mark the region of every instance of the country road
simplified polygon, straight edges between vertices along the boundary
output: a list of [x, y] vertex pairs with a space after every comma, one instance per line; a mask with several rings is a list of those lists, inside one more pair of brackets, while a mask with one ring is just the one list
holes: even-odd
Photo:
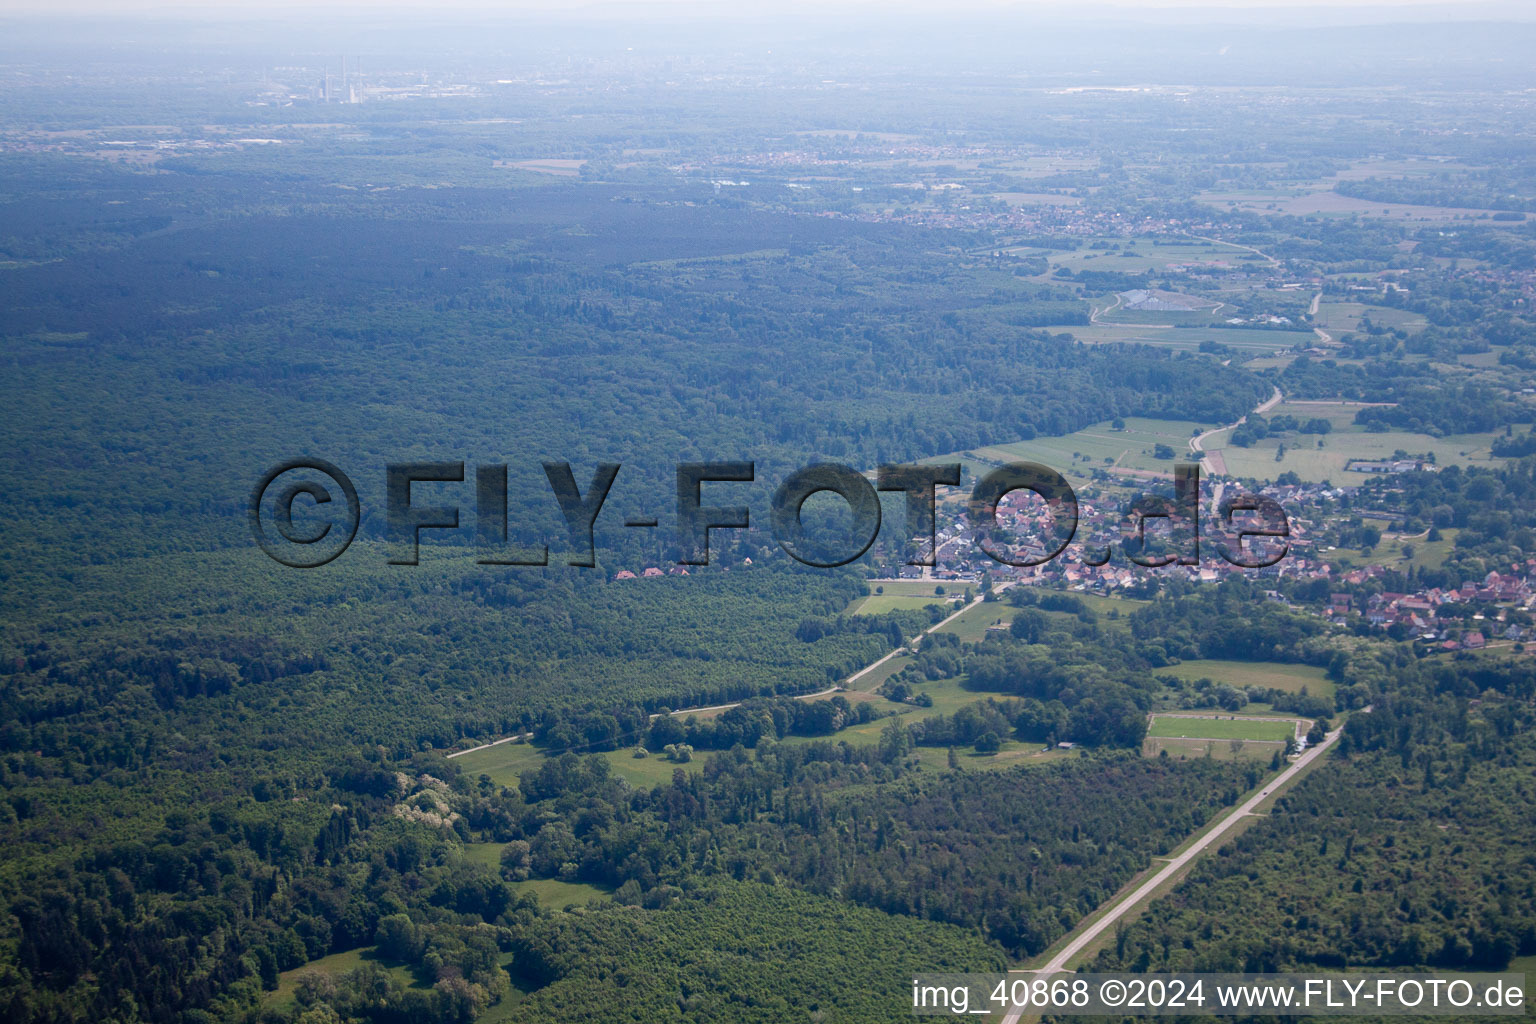
[[1090, 324], [1097, 325], [1100, 321], [1100, 317], [1114, 311], [1121, 304], [1121, 296], [1117, 294], [1112, 304], [1101, 309], [1096, 307], [1091, 309], [1090, 318]]
[[[1035, 973], [1057, 973], [1065, 971], [1069, 962], [1098, 938], [1147, 899], [1161, 886], [1173, 879], [1198, 856], [1233, 829], [1276, 789], [1286, 784], [1329, 749], [1342, 734], [1342, 725], [1326, 735], [1324, 740], [1301, 755], [1294, 763], [1256, 793], [1231, 811], [1217, 825], [1141, 883], [1130, 895], [1120, 901], [1106, 914], [1085, 928]], [[1018, 1024], [1026, 1008], [1014, 1006], [1002, 1018], [1003, 1024]]]
[[[1203, 451], [1203, 443], [1208, 437], [1223, 431], [1236, 428], [1247, 421], [1246, 415], [1235, 422], [1206, 431], [1191, 438], [1189, 442], [1189, 447], [1192, 454], [1197, 454]], [[1283, 396], [1280, 390], [1276, 387], [1271, 397], [1255, 407], [1249, 415], [1261, 415], [1268, 411], [1281, 401]]]
[[[793, 695], [796, 700], [809, 700], [827, 696], [851, 688], [855, 681], [899, 655], [902, 649], [898, 647], [836, 684], [812, 693]], [[728, 710], [739, 706], [742, 701], [717, 705], [684, 708], [668, 712], [651, 714], [649, 719], [654, 720], [667, 714], [673, 717]], [[921, 635], [926, 635], [940, 629], [985, 599], [985, 593], [981, 593], [954, 612], [925, 629]], [[530, 737], [526, 734], [506, 737], [445, 755], [450, 759]], [[1000, 593], [1014, 584], [1010, 581], [992, 586], [992, 593]]]
[[[1309, 316], [1314, 317], [1318, 314], [1323, 293], [1320, 289], [1313, 297], [1308, 312]], [[1333, 342], [1333, 337], [1329, 332], [1318, 326], [1314, 326], [1313, 329], [1322, 344], [1327, 345]]]

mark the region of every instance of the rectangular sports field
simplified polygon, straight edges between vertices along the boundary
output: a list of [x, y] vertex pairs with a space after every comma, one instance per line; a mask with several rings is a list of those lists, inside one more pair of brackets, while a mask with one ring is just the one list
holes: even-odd
[[1219, 717], [1176, 717], [1171, 714], [1158, 714], [1153, 716], [1148, 728], [1148, 736], [1175, 738], [1228, 740], [1232, 739], [1282, 741], [1295, 734], [1295, 720], [1280, 721], [1227, 716]]
[[1142, 752], [1145, 757], [1159, 757], [1165, 750], [1170, 758], [1189, 759], [1207, 757], [1217, 760], [1232, 760], [1241, 759], [1267, 761], [1284, 748], [1280, 742], [1239, 740], [1193, 739], [1158, 737], [1149, 737], [1144, 741]]

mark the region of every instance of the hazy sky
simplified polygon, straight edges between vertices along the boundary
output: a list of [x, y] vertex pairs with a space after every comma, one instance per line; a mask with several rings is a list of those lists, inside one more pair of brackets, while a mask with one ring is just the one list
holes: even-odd
[[[898, 7], [916, 12], [933, 11], [933, 4], [919, 0], [893, 4], [888, 0], [763, 0], [521, 0], [324, 0], [318, 3], [313, 0], [0, 0], [0, 12], [11, 14], [45, 14], [75, 10], [105, 13], [157, 12], [256, 14], [281, 10], [364, 9], [432, 13], [455, 10], [515, 13], [521, 10], [643, 13], [646, 9], [698, 7], [716, 13], [768, 14], [777, 11], [805, 11], [838, 7]], [[1361, 9], [1390, 19], [1395, 12], [1413, 13], [1418, 18], [1441, 11], [1451, 17], [1513, 17], [1531, 13], [1532, 0], [1327, 0], [1326, 4], [1315, 0], [1095, 0], [1087, 5], [1066, 0], [958, 0], [944, 5], [945, 10], [963, 9], [1072, 12], [1092, 8], [1154, 9], [1197, 8], [1206, 12], [1276, 10], [1333, 10], [1342, 6]]]

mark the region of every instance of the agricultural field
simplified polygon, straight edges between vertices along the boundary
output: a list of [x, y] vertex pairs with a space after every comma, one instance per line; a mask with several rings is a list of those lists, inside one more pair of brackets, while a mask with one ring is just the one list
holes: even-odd
[[1267, 761], [1273, 758], [1275, 753], [1283, 749], [1283, 743], [1279, 742], [1236, 739], [1157, 737], [1149, 737], [1143, 742], [1142, 754], [1147, 757], [1159, 757], [1166, 751], [1170, 758], [1182, 760], [1209, 757], [1216, 760], [1244, 760]]
[[1253, 357], [1242, 361], [1241, 365], [1246, 369], [1252, 372], [1283, 369], [1291, 364], [1296, 358], [1296, 354], [1274, 354]]
[[1400, 329], [1413, 333], [1423, 329], [1427, 322], [1421, 315], [1412, 312], [1391, 307], [1368, 305], [1364, 303], [1326, 298], [1320, 304], [1312, 323], [1336, 336], [1358, 330], [1363, 316], [1376, 324], [1391, 329]]
[[[983, 754], [967, 748], [961, 748], [956, 751], [962, 770], [998, 770], [1022, 764], [1031, 766], [1045, 764], [1080, 755], [1078, 751], [1060, 748], [1044, 750], [1040, 743], [1009, 740], [1004, 742], [998, 752], [991, 754]], [[925, 770], [948, 771], [948, 749], [937, 747], [920, 747], [914, 751]]]
[[1045, 437], [979, 448], [965, 454], [981, 464], [1015, 461], [1034, 461], [1048, 466], [1069, 477], [1087, 478], [1093, 469], [1129, 468], [1172, 475], [1173, 460], [1161, 460], [1154, 457], [1157, 444], [1165, 444], [1178, 455], [1187, 453], [1189, 440], [1193, 435], [1218, 424], [1202, 424], [1190, 421], [1132, 418], [1124, 419], [1125, 429], [1116, 430], [1106, 421], [1060, 437]]
[[1152, 603], [1144, 599], [1083, 593], [1073, 595], [1088, 607], [1102, 616], [1112, 613], [1127, 615]]
[[[1051, 205], [1056, 206], [1073, 206], [1081, 203], [1081, 199], [1074, 196], [1051, 193], [1007, 192], [998, 192], [993, 195], [1011, 206]], [[1014, 253], [1019, 250], [1007, 250]]]
[[[951, 633], [959, 637], [962, 643], [974, 643], [984, 638], [989, 628], [1000, 624], [1005, 626], [1010, 623], [1017, 609], [1003, 602], [983, 602], [971, 608], [941, 628], [936, 632]], [[862, 686], [865, 680], [860, 680]]]
[[871, 594], [856, 601], [849, 607], [848, 614], [877, 615], [897, 610], [919, 610], [932, 604], [951, 605], [963, 598], [967, 585], [956, 582], [945, 583], [941, 582], [899, 580], [895, 581], [871, 583]]
[[1122, 322], [1114, 313], [1096, 323], [1085, 325], [1065, 325], [1047, 329], [1067, 333], [1085, 344], [1136, 343], [1177, 351], [1197, 351], [1203, 342], [1215, 342], [1233, 349], [1240, 355], [1267, 357], [1302, 343], [1311, 344], [1317, 336], [1309, 331], [1237, 327], [1178, 326], [1166, 321], [1134, 323]]
[[578, 159], [569, 159], [547, 158], [510, 161], [497, 161], [495, 165], [499, 167], [506, 167], [543, 174], [564, 177], [577, 177], [587, 161]]
[[959, 595], [953, 596], [916, 596], [887, 594], [869, 596], [862, 599], [849, 608], [849, 614], [877, 615], [900, 610], [920, 610], [935, 604], [951, 606], [961, 599]]
[[1201, 659], [1185, 661], [1177, 665], [1156, 670], [1158, 676], [1177, 678], [1189, 682], [1204, 678], [1241, 689], [1249, 687], [1262, 687], [1278, 689], [1291, 693], [1306, 692], [1314, 696], [1333, 698], [1335, 687], [1323, 669], [1313, 666], [1267, 662], [1246, 662], [1223, 660]]
[[[1228, 445], [1229, 431], [1220, 432], [1205, 441], [1207, 451], [1221, 451], [1228, 475], [1269, 480], [1286, 471], [1294, 472], [1305, 481], [1359, 484], [1367, 475], [1345, 470], [1350, 461], [1390, 459], [1397, 449], [1412, 453], [1433, 453], [1440, 466], [1500, 463], [1489, 455], [1494, 433], [1451, 435], [1439, 438], [1424, 434], [1395, 430], [1372, 434], [1353, 422], [1360, 405], [1348, 403], [1283, 402], [1269, 411], [1271, 416], [1286, 414], [1303, 419], [1326, 417], [1334, 427], [1331, 433], [1319, 436], [1294, 433], [1281, 437], [1266, 437], [1249, 448]], [[1282, 443], [1286, 449], [1284, 458], [1276, 462], [1276, 453]]]
[[[1430, 541], [1426, 539], [1428, 531], [1417, 535], [1404, 536], [1396, 534], [1384, 534], [1382, 541], [1369, 555], [1357, 555], [1346, 560], [1359, 565], [1382, 565], [1395, 570], [1405, 571], [1412, 568], [1425, 569], [1439, 569], [1454, 548], [1456, 537], [1460, 531], [1452, 526], [1442, 529], [1440, 540]], [[1408, 557], [1403, 554], [1404, 545], [1412, 548], [1412, 556]]]
[[[1442, 207], [1380, 202], [1338, 194], [1333, 188], [1336, 179], [1317, 182], [1303, 187], [1245, 191], [1235, 190], [1210, 191], [1199, 195], [1202, 201], [1236, 211], [1255, 212], [1304, 217], [1342, 218], [1355, 217], [1380, 218], [1415, 223], [1439, 223], [1447, 221], [1485, 219], [1490, 211], [1484, 209]], [[1363, 165], [1352, 172], [1339, 175], [1338, 180], [1347, 177], [1358, 179], [1384, 176], [1383, 172], [1366, 171]]]
[[[1170, 266], [1201, 264], [1220, 269], [1246, 266], [1254, 254], [1241, 247], [1192, 239], [1171, 244], [1153, 244], [1151, 239], [1114, 237], [1096, 239], [1078, 250], [1052, 251], [1050, 258], [1052, 267], [1067, 267], [1074, 270], [1101, 270], [1134, 273], [1165, 271]], [[1120, 246], [1118, 250], [1090, 248], [1095, 243]]]
[[1241, 716], [1208, 716], [1193, 712], [1153, 714], [1149, 721], [1148, 736], [1162, 738], [1230, 740], [1234, 739], [1281, 742], [1294, 735], [1301, 719], [1276, 720], [1267, 718], [1252, 718]]

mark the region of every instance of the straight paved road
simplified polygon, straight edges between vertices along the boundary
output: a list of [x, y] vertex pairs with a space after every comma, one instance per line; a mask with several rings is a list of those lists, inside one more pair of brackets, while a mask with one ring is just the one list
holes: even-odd
[[[1211, 830], [1153, 874], [1105, 915], [1084, 929], [1052, 958], [1039, 972], [1058, 973], [1066, 970], [1069, 962], [1102, 934], [1148, 898], [1159, 887], [1172, 879], [1197, 856], [1222, 838], [1274, 791], [1292, 779], [1308, 765], [1321, 756], [1336, 742], [1342, 731], [1342, 726], [1328, 734], [1321, 743], [1302, 754], [1293, 764], [1255, 794], [1232, 811]], [[1002, 1017], [1003, 1024], [1018, 1024], [1024, 1012], [1024, 1007], [1014, 1007]]]

